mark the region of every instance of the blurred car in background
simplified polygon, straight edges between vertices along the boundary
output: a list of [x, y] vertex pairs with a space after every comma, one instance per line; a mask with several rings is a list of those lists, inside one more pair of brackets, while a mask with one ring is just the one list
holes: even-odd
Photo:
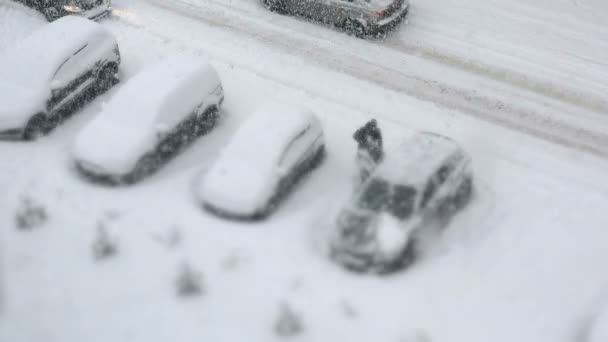
[[87, 19], [76, 17], [65, 17], [42, 27], [0, 58], [0, 138], [29, 140], [45, 134], [83, 105], [118, 82], [117, 75], [121, 59], [118, 46], [115, 37], [100, 25]]
[[432, 133], [419, 133], [386, 156], [366, 181], [355, 191], [354, 195], [338, 214], [334, 233], [330, 239], [331, 257], [337, 262], [350, 269], [363, 272], [387, 273], [401, 269], [413, 262], [416, 256], [416, 235], [427, 227], [431, 220], [439, 218], [447, 218], [467, 204], [472, 194], [472, 176], [471, 160], [467, 153], [455, 142], [449, 138]]
[[178, 56], [170, 58], [142, 71], [130, 79], [110, 100], [104, 107], [103, 111], [79, 132], [74, 145], [73, 154], [77, 170], [92, 180], [110, 184], [133, 183], [154, 172], [199, 137], [208, 132], [215, 126], [224, 97], [223, 89], [219, 76], [211, 65], [197, 58]]
[[321, 163], [325, 154], [324, 136], [321, 124], [315, 114], [303, 109], [273, 104], [264, 106], [253, 113], [240, 127], [211, 169], [199, 183], [197, 193], [200, 201], [207, 210], [223, 217], [248, 220], [263, 219], [273, 212], [276, 208], [292, 191], [301, 180]]
[[274, 12], [282, 14], [292, 14], [308, 18], [342, 28], [358, 37], [365, 37], [382, 34], [399, 24], [408, 14], [410, 4], [408, 0], [261, 0], [265, 7]]
[[105, 17], [111, 13], [111, 0], [15, 0], [42, 13], [48, 21], [53, 21], [61, 17], [68, 15], [78, 15], [92, 20], [96, 20]]

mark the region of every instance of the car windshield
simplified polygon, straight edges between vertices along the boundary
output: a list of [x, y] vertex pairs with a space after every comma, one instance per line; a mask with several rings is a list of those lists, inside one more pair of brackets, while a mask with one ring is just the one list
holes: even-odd
[[359, 205], [363, 208], [375, 211], [379, 211], [381, 209], [386, 205], [389, 198], [389, 184], [386, 180], [378, 178], [373, 178], [369, 183], [362, 194], [359, 200]]
[[393, 189], [393, 194], [390, 206], [390, 210], [391, 214], [398, 218], [402, 220], [408, 218], [413, 212], [416, 195], [416, 189], [410, 186], [400, 185], [396, 185]]

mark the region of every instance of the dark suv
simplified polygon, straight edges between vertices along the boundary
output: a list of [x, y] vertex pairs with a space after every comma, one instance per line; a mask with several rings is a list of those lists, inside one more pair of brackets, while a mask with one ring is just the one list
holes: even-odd
[[16, 0], [41, 12], [45, 16], [48, 21], [53, 21], [63, 16], [70, 15], [78, 15], [89, 19], [96, 20], [101, 18], [109, 14], [111, 10], [111, 0]]
[[445, 218], [466, 205], [472, 194], [472, 180], [471, 159], [456, 143], [449, 138], [432, 133], [419, 133], [387, 157], [361, 186], [339, 214], [336, 221], [336, 230], [332, 236], [330, 243], [332, 258], [349, 269], [385, 273], [404, 268], [415, 259], [416, 249], [416, 235], [433, 219], [439, 217]]

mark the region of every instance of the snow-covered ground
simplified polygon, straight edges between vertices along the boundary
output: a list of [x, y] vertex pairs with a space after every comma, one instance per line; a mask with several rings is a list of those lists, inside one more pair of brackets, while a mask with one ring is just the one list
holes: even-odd
[[[117, 36], [123, 57], [121, 75], [124, 80], [169, 55], [181, 54], [206, 58], [218, 70], [227, 96], [219, 126], [152, 177], [133, 187], [108, 188], [87, 183], [72, 168], [69, 151], [79, 130], [97, 114], [120, 85], [92, 103], [49, 136], [34, 143], [0, 142], [0, 199], [0, 341], [281, 341], [505, 341], [556, 342], [579, 340], [608, 288], [608, 275], [602, 262], [608, 259], [608, 206], [606, 116], [606, 25], [601, 18], [608, 8], [603, 1], [415, 1], [410, 22], [384, 41], [361, 41], [324, 27], [264, 12], [255, 1], [115, 0], [115, 17], [102, 23]], [[325, 239], [332, 212], [350, 187], [355, 145], [350, 134], [372, 116], [378, 119], [389, 149], [417, 130], [434, 130], [459, 140], [473, 155], [476, 191], [473, 203], [455, 218], [412, 269], [387, 278], [351, 274], [330, 262], [324, 254]], [[266, 97], [307, 105], [319, 113], [327, 139], [328, 157], [322, 165], [267, 222], [252, 224], [227, 222], [203, 212], [193, 194], [195, 175], [206, 172], [237, 127]], [[0, 0], [0, 53], [44, 23], [41, 16], [7, 0]], [[184, 262], [201, 274], [202, 292], [197, 296], [177, 296], [175, 283]], [[29, 230], [17, 229], [15, 221], [27, 198], [46, 210], [45, 223]], [[108, 257], [92, 252], [101, 224], [117, 247]], [[276, 327], [285, 305], [300, 319], [301, 330], [292, 327], [293, 337]]]

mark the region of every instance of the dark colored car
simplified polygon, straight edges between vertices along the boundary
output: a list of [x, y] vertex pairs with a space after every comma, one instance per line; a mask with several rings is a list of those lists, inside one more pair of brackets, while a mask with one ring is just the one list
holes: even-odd
[[394, 151], [380, 164], [339, 213], [336, 222], [336, 230], [330, 242], [332, 258], [339, 263], [350, 269], [363, 272], [387, 273], [401, 269], [410, 264], [416, 257], [417, 235], [429, 225], [430, 221], [438, 218], [447, 218], [467, 204], [472, 194], [472, 178], [471, 159], [455, 142], [446, 137], [431, 133], [420, 133]]
[[104, 17], [110, 14], [111, 10], [111, 0], [16, 0], [42, 13], [48, 21], [53, 21], [61, 17], [68, 15], [78, 15], [92, 20], [96, 20]]
[[342, 28], [358, 37], [365, 37], [383, 33], [395, 26], [407, 16], [410, 4], [408, 0], [262, 0], [263, 4], [270, 10], [282, 14], [291, 14], [313, 19], [322, 22]]
[[0, 134], [0, 138], [29, 140], [45, 134], [83, 105], [118, 82], [117, 74], [120, 63], [120, 54], [116, 40], [111, 33], [95, 22], [80, 17], [69, 16], [60, 19], [43, 27], [29, 36], [16, 47], [0, 58]]

